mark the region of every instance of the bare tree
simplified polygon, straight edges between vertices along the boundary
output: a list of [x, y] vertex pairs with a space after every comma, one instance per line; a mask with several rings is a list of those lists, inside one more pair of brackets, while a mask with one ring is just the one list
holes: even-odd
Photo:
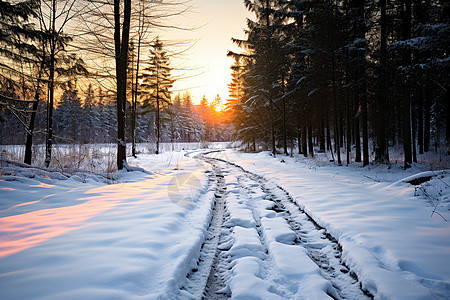
[[[55, 73], [56, 61], [58, 54], [65, 51], [68, 42], [72, 40], [70, 36], [64, 33], [63, 31], [67, 24], [84, 10], [80, 7], [76, 7], [76, 0], [64, 0], [62, 1], [54, 0], [48, 1], [41, 1], [39, 16], [39, 22], [45, 37], [46, 42], [42, 43], [43, 50], [42, 53], [48, 53], [49, 57], [42, 57], [43, 61], [49, 60], [48, 71], [48, 82], [49, 100], [47, 108], [47, 119], [45, 163], [46, 167], [50, 167], [52, 152], [53, 138], [53, 117], [54, 97], [56, 85], [55, 80]], [[37, 85], [36, 93], [39, 93], [39, 88], [40, 78]], [[32, 143], [28, 141], [27, 145]], [[44, 62], [42, 65], [45, 66]]]
[[[177, 28], [160, 21], [180, 14], [187, 10], [186, 2], [172, 1], [142, 0], [126, 0], [122, 1], [110, 0], [105, 1], [99, 0], [87, 1], [90, 9], [82, 17], [83, 29], [78, 28], [79, 33], [78, 38], [82, 41], [82, 45], [78, 45], [78, 49], [84, 51], [91, 61], [91, 71], [103, 88], [111, 94], [116, 96], [117, 102], [117, 142], [118, 146], [117, 157], [117, 165], [118, 169], [126, 168], [126, 113], [127, 103], [131, 102], [132, 113], [131, 128], [132, 135], [131, 140], [134, 145], [135, 119], [139, 93], [137, 89], [139, 85], [138, 80], [140, 76], [142, 59], [141, 48], [150, 47], [155, 35], [153, 31], [150, 35], [150, 28]], [[135, 155], [135, 147], [132, 147], [132, 154]], [[137, 55], [133, 54], [137, 49]], [[132, 95], [127, 94], [130, 90]]]
[[117, 166], [119, 170], [123, 169], [126, 164], [126, 151], [125, 128], [126, 103], [127, 81], [128, 52], [129, 44], [131, 9], [131, 0], [124, 0], [124, 8], [122, 12], [121, 9], [120, 0], [114, 0], [114, 31], [115, 53], [116, 73], [117, 105], [117, 138], [118, 142], [117, 155]]
[[[134, 81], [132, 79], [132, 107], [131, 124], [132, 128], [131, 129], [132, 151], [132, 156], [136, 157], [136, 147], [135, 143], [136, 123], [137, 105], [138, 97], [138, 86], [140, 61], [140, 57], [141, 45], [144, 38], [149, 28], [149, 24], [145, 22], [145, 6], [143, 1], [139, 1], [138, 29], [137, 36], [137, 46], [136, 44], [137, 52], [136, 66], [135, 70], [132, 69]], [[134, 58], [133, 61], [134, 64]]]

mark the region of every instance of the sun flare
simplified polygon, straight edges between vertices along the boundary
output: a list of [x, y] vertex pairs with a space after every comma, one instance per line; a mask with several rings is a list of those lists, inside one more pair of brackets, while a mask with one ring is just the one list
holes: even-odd
[[224, 106], [221, 104], [216, 105], [214, 106], [214, 110], [217, 112], [222, 112], [224, 110]]

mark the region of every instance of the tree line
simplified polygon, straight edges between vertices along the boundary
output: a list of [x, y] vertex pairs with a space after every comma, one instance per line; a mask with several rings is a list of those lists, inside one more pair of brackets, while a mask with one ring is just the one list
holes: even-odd
[[[115, 142], [117, 146], [117, 169], [127, 168], [126, 151], [127, 143], [132, 145], [132, 155], [136, 154], [135, 142], [155, 141], [158, 153], [160, 141], [195, 141], [207, 136], [206, 124], [215, 110], [208, 105], [194, 106], [189, 95], [180, 95], [171, 101], [173, 78], [167, 45], [158, 37], [158, 29], [171, 27], [167, 20], [186, 11], [189, 5], [187, 1], [121, 0], [102, 1], [66, 0], [0, 0], [0, 138], [2, 143], [17, 143], [25, 139], [25, 163], [32, 164], [32, 145], [37, 142], [46, 144], [45, 163], [49, 167], [52, 157], [52, 145], [56, 142], [62, 143]], [[217, 125], [217, 137], [222, 126]], [[193, 114], [187, 117], [187, 110]]]
[[245, 7], [253, 12], [255, 17], [247, 20], [246, 39], [232, 39], [243, 50], [239, 53], [228, 52], [235, 60], [232, 70], [229, 107], [233, 112], [233, 123], [236, 128], [238, 138], [253, 147], [262, 142], [269, 146], [274, 155], [279, 147], [286, 155], [295, 144], [301, 154], [313, 156], [315, 146], [319, 152], [329, 152], [338, 163], [342, 163], [341, 150], [345, 150], [347, 164], [353, 160], [367, 166], [372, 158], [379, 163], [389, 163], [389, 148], [399, 146], [403, 149], [405, 168], [417, 160], [417, 155], [431, 150], [447, 152], [450, 141], [450, 101], [449, 93], [450, 5], [448, 1], [434, 0], [345, 0], [341, 1], [253, 0], [244, 0]]
[[[116, 141], [116, 101], [114, 97], [104, 92], [101, 88], [95, 89], [91, 83], [84, 92], [77, 89], [75, 84], [69, 82], [64, 88], [54, 111], [54, 134], [59, 144], [73, 144], [112, 143]], [[222, 120], [220, 114], [214, 109], [214, 103], [209, 103], [205, 97], [199, 105], [193, 104], [192, 99], [189, 93], [175, 95], [174, 100], [160, 107], [160, 142], [169, 143], [215, 141], [227, 141], [231, 139], [231, 132], [228, 125]], [[147, 106], [141, 104], [137, 106], [136, 119], [132, 118], [131, 102], [127, 102], [127, 112], [126, 135], [131, 136], [133, 127], [131, 123], [135, 120], [134, 131], [135, 143], [151, 143], [155, 153], [157, 149], [157, 109], [155, 104]], [[9, 110], [5, 110], [2, 115], [7, 121], [1, 124], [2, 132], [0, 136], [0, 145], [12, 145], [23, 144], [26, 138], [26, 133], [17, 129], [23, 127], [19, 120]], [[45, 143], [46, 113], [46, 105], [42, 101], [38, 108], [38, 113], [36, 119], [35, 143], [40, 144]], [[25, 109], [28, 104], [16, 105], [16, 109]]]

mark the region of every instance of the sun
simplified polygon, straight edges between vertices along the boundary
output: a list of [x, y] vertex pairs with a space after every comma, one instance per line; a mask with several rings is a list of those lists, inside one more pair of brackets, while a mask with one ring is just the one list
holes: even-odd
[[222, 104], [217, 104], [214, 106], [214, 110], [219, 113], [223, 111], [225, 108]]

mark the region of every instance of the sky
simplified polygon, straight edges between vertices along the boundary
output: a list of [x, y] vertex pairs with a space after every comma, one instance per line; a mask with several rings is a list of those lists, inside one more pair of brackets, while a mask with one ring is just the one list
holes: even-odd
[[173, 37], [180, 40], [190, 40], [195, 44], [180, 58], [173, 60], [172, 65], [176, 68], [182, 65], [182, 68], [192, 68], [192, 71], [183, 71], [186, 78], [181, 80], [177, 80], [174, 85], [174, 94], [188, 90], [191, 94], [194, 103], [199, 103], [204, 94], [209, 101], [213, 101], [218, 93], [224, 102], [228, 97], [228, 88], [227, 86], [231, 79], [231, 72], [230, 67], [233, 63], [233, 59], [226, 56], [228, 50], [240, 51], [231, 41], [231, 37], [240, 38], [245, 38], [243, 31], [246, 25], [246, 18], [251, 15], [245, 8], [242, 0], [193, 0], [192, 5], [192, 10], [179, 18], [178, 23], [182, 26], [199, 28], [192, 31], [176, 31], [172, 33]]

